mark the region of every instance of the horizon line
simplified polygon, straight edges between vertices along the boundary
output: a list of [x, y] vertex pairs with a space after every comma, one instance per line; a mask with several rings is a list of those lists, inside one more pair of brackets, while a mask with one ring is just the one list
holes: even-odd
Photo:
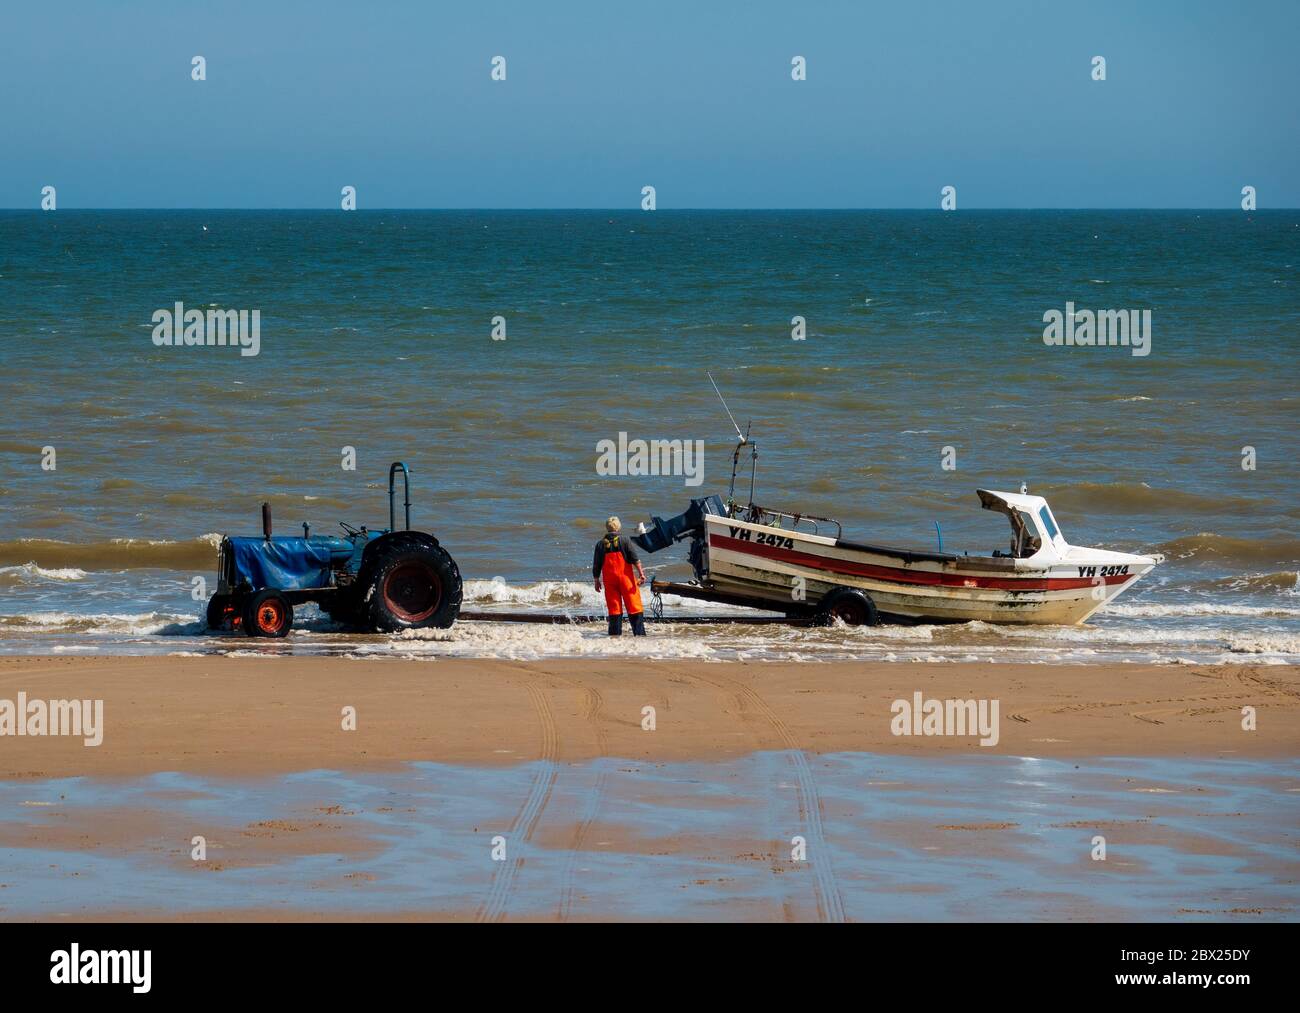
[[623, 207], [554, 206], [542, 207], [507, 206], [459, 207], [392, 207], [358, 208], [347, 211], [334, 206], [250, 207], [201, 207], [108, 206], [57, 208], [53, 212], [27, 206], [0, 206], [0, 212], [25, 211], [42, 214], [55, 213], [59, 211], [237, 212], [244, 211], [324, 211], [385, 213], [402, 211], [437, 212], [583, 212], [649, 214], [663, 212], [724, 212], [863, 211], [882, 212], [905, 211], [931, 211], [941, 214], [951, 214], [963, 211], [997, 212], [1052, 211], [1159, 211], [1228, 212], [1250, 214], [1266, 211], [1298, 211], [1300, 206], [1284, 206], [1259, 208], [1249, 211], [1233, 207], [1211, 206], [1100, 206], [977, 207], [947, 210], [928, 205], [911, 207], [825, 206], [753, 207], [688, 207], [658, 208], [653, 211]]

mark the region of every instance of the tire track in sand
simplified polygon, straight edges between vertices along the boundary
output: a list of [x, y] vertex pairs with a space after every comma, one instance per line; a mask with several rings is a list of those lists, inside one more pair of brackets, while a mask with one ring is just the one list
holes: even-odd
[[497, 922], [504, 919], [512, 885], [522, 864], [522, 858], [518, 855], [519, 845], [531, 838], [556, 781], [559, 734], [557, 724], [545, 691], [530, 679], [524, 684], [540, 722], [542, 737], [539, 765], [528, 795], [507, 832], [507, 859], [498, 863], [488, 896], [477, 912], [478, 922]]
[[603, 698], [599, 691], [593, 687], [582, 688], [583, 717], [592, 727], [597, 745], [597, 755], [593, 763], [597, 775], [586, 797], [586, 804], [569, 846], [562, 876], [559, 909], [560, 921], [570, 921], [576, 889], [576, 876], [579, 857], [602, 803], [608, 776], [605, 761], [609, 754], [608, 737], [600, 720]]
[[821, 815], [821, 802], [807, 757], [786, 724], [757, 692], [745, 684], [718, 675], [718, 681], [702, 676], [693, 677], [733, 695], [739, 704], [740, 716], [744, 719], [750, 711], [755, 712], [774, 730], [793, 764], [801, 818], [806, 825], [808, 850], [812, 856], [818, 912], [821, 920], [838, 923], [845, 921], [842, 898], [835, 878], [825, 837]]

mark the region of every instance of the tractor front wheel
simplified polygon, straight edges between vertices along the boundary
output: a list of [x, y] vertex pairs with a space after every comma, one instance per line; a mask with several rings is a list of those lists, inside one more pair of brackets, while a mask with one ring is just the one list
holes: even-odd
[[264, 589], [251, 596], [244, 607], [243, 624], [244, 631], [250, 636], [281, 638], [287, 635], [292, 626], [293, 616], [293, 607], [286, 597], [278, 591], [271, 589]]
[[233, 627], [233, 620], [239, 613], [231, 595], [225, 594], [214, 594], [209, 600], [206, 610], [206, 621], [209, 631], [227, 630]]

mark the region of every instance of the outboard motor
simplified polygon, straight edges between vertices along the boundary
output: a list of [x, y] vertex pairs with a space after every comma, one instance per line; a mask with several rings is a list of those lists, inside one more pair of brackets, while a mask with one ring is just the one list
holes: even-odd
[[704, 498], [692, 499], [690, 507], [684, 512], [666, 521], [656, 516], [652, 517], [649, 528], [632, 536], [632, 540], [646, 552], [653, 553], [668, 547], [676, 542], [693, 535], [703, 535], [705, 515], [725, 516], [725, 507], [721, 498], [715, 494]]

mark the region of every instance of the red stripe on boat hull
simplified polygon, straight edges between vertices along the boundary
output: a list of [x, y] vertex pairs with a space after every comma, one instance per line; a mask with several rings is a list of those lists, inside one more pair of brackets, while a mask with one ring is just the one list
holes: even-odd
[[1053, 591], [1091, 588], [1101, 581], [1108, 585], [1121, 584], [1134, 578], [1136, 574], [1125, 574], [1094, 578], [1004, 578], [945, 573], [880, 566], [824, 557], [819, 555], [767, 545], [710, 533], [710, 546], [836, 573], [873, 578], [904, 584], [1017, 591]]

